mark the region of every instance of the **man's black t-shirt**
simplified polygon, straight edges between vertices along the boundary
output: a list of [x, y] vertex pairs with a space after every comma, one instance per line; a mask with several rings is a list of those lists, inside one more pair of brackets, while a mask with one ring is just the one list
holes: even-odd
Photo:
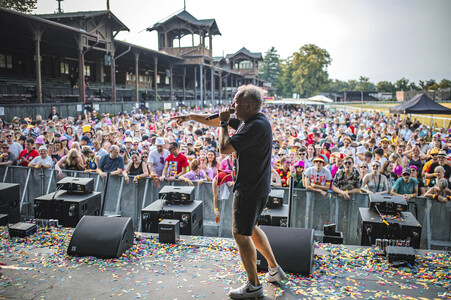
[[270, 191], [271, 169], [272, 130], [269, 122], [265, 115], [259, 113], [244, 122], [234, 118], [230, 118], [229, 125], [238, 131], [229, 139], [236, 152], [237, 156], [237, 170], [236, 179], [233, 191], [237, 190], [244, 195], [250, 195], [253, 197], [263, 197], [269, 195]]

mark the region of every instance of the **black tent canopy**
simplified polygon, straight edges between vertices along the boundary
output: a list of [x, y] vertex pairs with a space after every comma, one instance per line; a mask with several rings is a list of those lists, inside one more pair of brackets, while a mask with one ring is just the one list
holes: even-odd
[[427, 95], [423, 94], [416, 94], [413, 98], [406, 102], [396, 106], [390, 108], [390, 113], [407, 114], [413, 114], [417, 113], [424, 114], [451, 114], [451, 109], [437, 103], [430, 99]]

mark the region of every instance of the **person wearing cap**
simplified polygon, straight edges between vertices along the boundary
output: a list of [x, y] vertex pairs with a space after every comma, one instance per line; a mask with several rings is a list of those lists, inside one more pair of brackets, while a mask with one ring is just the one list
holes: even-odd
[[403, 196], [407, 201], [414, 197], [418, 196], [418, 180], [414, 178], [411, 177], [411, 172], [409, 167], [403, 169], [402, 174], [402, 178], [398, 178], [395, 182], [391, 189], [390, 194], [397, 196]]
[[124, 140], [124, 144], [126, 151], [126, 153], [129, 159], [130, 159], [130, 153], [133, 148], [133, 139], [129, 136], [127, 136]]
[[37, 151], [33, 148], [34, 144], [34, 139], [30, 138], [26, 139], [25, 148], [19, 155], [18, 160], [18, 165], [26, 167], [35, 157], [39, 156], [39, 152]]
[[291, 163], [288, 157], [279, 153], [280, 157], [281, 155], [280, 163], [280, 167], [277, 169], [276, 170], [280, 177], [282, 185], [282, 187], [288, 187], [289, 180], [292, 174], [291, 173]]
[[148, 160], [151, 166], [154, 173], [159, 177], [161, 177], [164, 169], [166, 160], [170, 154], [170, 152], [166, 149], [165, 148], [165, 141], [163, 138], [159, 137], [157, 139], [156, 137], [155, 145], [156, 149], [150, 152]]
[[[438, 155], [440, 151], [438, 148], [433, 148], [430, 152], [429, 154], [430, 160], [426, 161], [424, 165], [423, 164], [422, 175], [424, 179], [425, 177], [425, 185], [428, 186], [430, 180], [426, 175], [428, 172], [429, 174], [433, 173], [433, 170], [430, 170], [430, 166], [433, 164], [438, 162]], [[432, 179], [432, 176], [428, 176], [431, 177]]]
[[28, 166], [32, 168], [41, 169], [48, 169], [52, 167], [53, 166], [53, 162], [50, 156], [48, 156], [47, 149], [45, 145], [41, 145], [39, 149], [39, 156], [35, 157], [29, 164]]
[[360, 174], [357, 169], [354, 168], [354, 160], [352, 156], [348, 156], [344, 158], [344, 169], [338, 170], [334, 177], [332, 185], [332, 190], [337, 193], [341, 197], [342, 197], [346, 200], [350, 200], [350, 194], [356, 193], [360, 193]]
[[137, 183], [139, 179], [143, 178], [148, 177], [149, 173], [148, 172], [148, 168], [147, 163], [141, 160], [139, 152], [135, 150], [132, 150], [130, 154], [131, 154], [131, 161], [126, 167], [123, 173], [124, 178], [127, 184], [129, 183], [129, 179], [128, 175], [136, 176], [133, 179], [133, 183]]
[[347, 136], [342, 139], [343, 141], [343, 146], [339, 148], [340, 153], [342, 153], [345, 155], [353, 155], [355, 154], [355, 150], [352, 146], [351, 148], [352, 143], [352, 139], [349, 137]]
[[[380, 144], [380, 146], [383, 150], [385, 154], [388, 154], [389, 152], [389, 147], [390, 141], [389, 139], [385, 137], [386, 138], [381, 139]], [[382, 161], [381, 163], [383, 164]]]
[[428, 185], [429, 187], [434, 186], [437, 180], [433, 180], [431, 179], [437, 178], [437, 172], [434, 170], [439, 166], [443, 167], [444, 171], [445, 171], [444, 178], [449, 179], [451, 175], [451, 166], [447, 164], [446, 156], [446, 151], [444, 150], [440, 150], [438, 154], [437, 153], [438, 160], [430, 165], [427, 172], [426, 172], [424, 178], [430, 180], [430, 181]]
[[[424, 183], [421, 177], [420, 176], [419, 167], [418, 169], [416, 165], [411, 165], [409, 166], [411, 173], [411, 178], [413, 178], [417, 179], [419, 183], [418, 186], [418, 196], [423, 196], [426, 190]], [[444, 169], [443, 171], [443, 176], [444, 174]]]
[[182, 175], [186, 173], [188, 168], [189, 164], [185, 155], [179, 153], [179, 145], [175, 142], [171, 142], [168, 149], [171, 154], [166, 158], [164, 168], [162, 174], [160, 177], [160, 181], [164, 181], [166, 178], [170, 181], [177, 179]]
[[428, 197], [443, 203], [447, 203], [447, 202], [451, 201], [451, 190], [449, 187], [449, 182], [444, 178], [443, 178], [438, 181], [436, 186], [428, 189], [424, 196]]
[[79, 145], [80, 143], [80, 147], [85, 146], [92, 146], [92, 144], [91, 140], [88, 136], [84, 135], [85, 136], [82, 136]]
[[321, 193], [323, 197], [326, 197], [329, 189], [332, 178], [331, 172], [328, 169], [324, 168], [325, 164], [324, 157], [318, 156], [313, 160], [314, 166], [306, 169], [304, 176], [305, 180], [305, 186], [308, 191], [313, 191]]
[[49, 114], [47, 119], [52, 120], [55, 116], [58, 117], [59, 117], [59, 115], [56, 110], [56, 107], [54, 106], [52, 106], [51, 111], [51, 113]]
[[2, 151], [0, 155], [0, 166], [3, 166], [12, 165], [16, 163], [16, 156], [10, 151], [10, 147], [7, 143], [3, 143], [1, 146]]
[[[294, 172], [293, 180], [294, 188], [303, 189], [305, 188], [304, 183], [304, 170], [305, 170], [304, 166], [304, 162], [301, 160], [300, 160], [293, 164]], [[288, 183], [291, 184], [291, 181]]]

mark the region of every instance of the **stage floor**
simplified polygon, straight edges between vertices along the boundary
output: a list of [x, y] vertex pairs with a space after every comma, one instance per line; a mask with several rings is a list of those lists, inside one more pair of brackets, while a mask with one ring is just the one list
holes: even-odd
[[[157, 236], [146, 234], [135, 233], [135, 244], [119, 259], [104, 260], [91, 257], [68, 257], [66, 251], [71, 233], [71, 229], [54, 229], [50, 231], [42, 230], [27, 239], [9, 239], [6, 227], [0, 227], [0, 261], [2, 265], [2, 277], [0, 281], [0, 299], [109, 299], [113, 298], [134, 299], [227, 299], [227, 291], [241, 285], [245, 278], [235, 244], [231, 239], [183, 236], [179, 244], [159, 244]], [[289, 279], [277, 285], [265, 283], [263, 273], [259, 274], [265, 290], [265, 299], [342, 299], [346, 298], [385, 299], [442, 299], [451, 298], [451, 253], [417, 250], [416, 265], [412, 268], [394, 268], [372, 248], [324, 244], [315, 244], [315, 263], [314, 272], [308, 277], [289, 274]]]

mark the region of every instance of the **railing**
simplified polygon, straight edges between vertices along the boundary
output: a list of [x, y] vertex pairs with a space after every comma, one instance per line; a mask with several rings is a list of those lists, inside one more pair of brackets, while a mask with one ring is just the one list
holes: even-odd
[[[325, 197], [316, 192], [308, 192], [303, 189], [294, 189], [291, 204], [290, 222], [292, 227], [303, 228], [313, 228], [318, 236], [322, 230], [324, 224], [333, 223], [337, 224], [337, 230], [343, 232], [345, 244], [360, 245], [360, 238], [357, 234], [359, 207], [368, 207], [368, 194], [353, 194], [350, 200], [346, 200], [331, 192]], [[110, 176], [105, 196], [105, 215], [119, 215], [132, 218], [135, 229], [141, 230], [141, 210], [159, 198], [158, 193], [164, 185], [187, 185], [183, 181], [166, 182], [155, 181], [150, 178], [140, 179], [135, 185], [131, 176], [129, 184], [126, 184], [123, 176]], [[417, 197], [409, 201], [409, 211], [412, 212], [422, 226], [421, 248], [442, 248], [451, 247], [451, 202], [443, 203], [423, 197]], [[20, 194], [21, 216], [30, 218], [34, 217], [34, 199], [38, 197], [55, 191], [58, 179], [56, 170], [40, 170], [24, 167], [9, 166], [0, 168], [0, 181], [11, 183], [18, 183], [20, 187]], [[205, 182], [200, 185], [195, 184], [195, 199], [203, 202], [204, 235], [231, 237], [232, 211], [232, 188], [228, 187], [226, 191], [221, 190], [219, 194], [221, 215], [220, 224], [214, 224], [214, 212], [212, 186], [211, 182]], [[80, 171], [63, 171], [63, 176], [90, 177], [94, 179], [94, 190], [103, 193], [105, 189], [105, 179], [100, 178], [96, 173], [84, 173]], [[288, 188], [277, 188], [285, 191], [284, 203], [288, 203]]]

